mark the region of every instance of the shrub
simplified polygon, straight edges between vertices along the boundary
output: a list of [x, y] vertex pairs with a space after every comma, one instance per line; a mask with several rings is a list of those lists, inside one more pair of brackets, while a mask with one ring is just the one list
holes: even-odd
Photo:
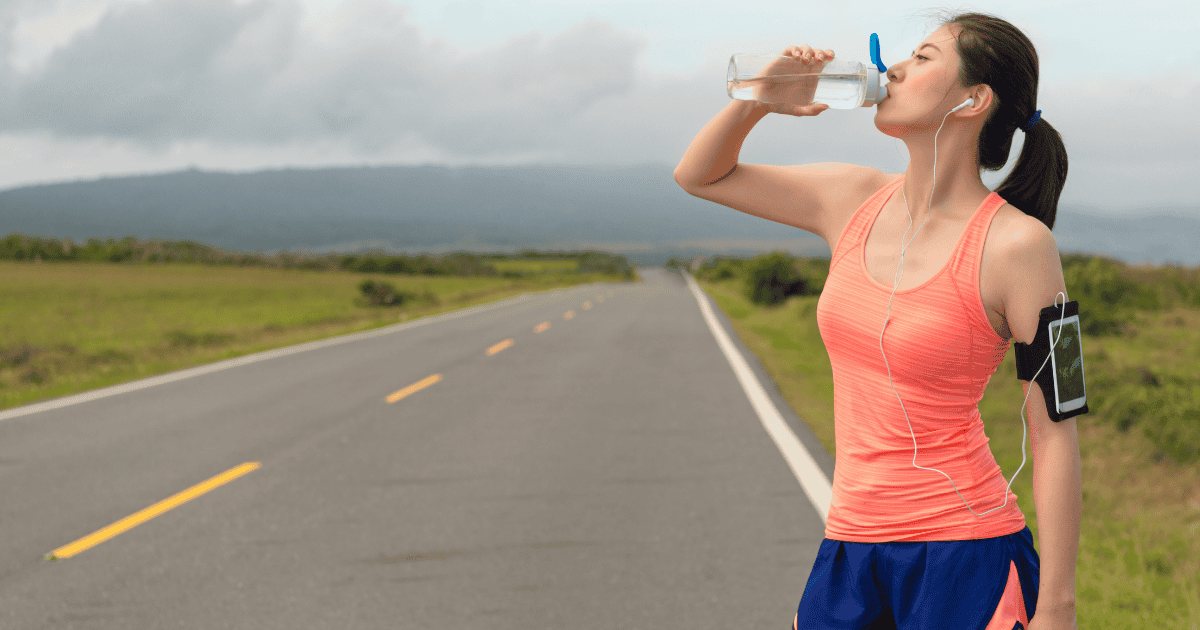
[[583, 274], [588, 273], [595, 273], [619, 275], [632, 278], [633, 270], [625, 257], [601, 252], [587, 251], [578, 256], [577, 273]]
[[1103, 418], [1111, 419], [1119, 431], [1126, 432], [1136, 428], [1161, 452], [1160, 458], [1168, 457], [1182, 465], [1200, 461], [1200, 386], [1189, 374], [1174, 372], [1161, 366], [1136, 365], [1119, 367], [1106, 363], [1098, 363], [1093, 371], [1087, 373], [1089, 410]]
[[359, 288], [369, 306], [402, 306], [418, 299], [435, 306], [439, 304], [438, 298], [432, 291], [428, 290], [421, 294], [396, 290], [391, 284], [367, 279], [360, 284]]
[[746, 261], [742, 259], [732, 258], [726, 258], [718, 256], [702, 263], [696, 271], [696, 277], [706, 281], [722, 281], [739, 277], [742, 273]]
[[368, 279], [361, 283], [359, 289], [370, 306], [389, 306], [398, 305], [402, 300], [393, 287], [389, 284]]
[[745, 286], [746, 295], [753, 303], [768, 306], [779, 304], [792, 295], [805, 295], [808, 282], [796, 269], [794, 256], [781, 252], [774, 252], [769, 254], [752, 259], [746, 269]]
[[1064, 279], [1070, 298], [1080, 302], [1080, 321], [1084, 334], [1099, 336], [1124, 333], [1127, 324], [1131, 323], [1136, 306], [1144, 301], [1138, 284], [1120, 274], [1124, 266], [1121, 262], [1094, 256], [1089, 258], [1073, 257], [1064, 260]]
[[366, 273], [382, 272], [382, 266], [379, 260], [373, 257], [365, 257], [357, 261], [352, 270], [357, 272]]
[[18, 367], [30, 361], [32, 357], [43, 352], [41, 348], [26, 343], [8, 348], [0, 348], [0, 366], [7, 364], [13, 367]]
[[44, 384], [49, 378], [49, 374], [43, 369], [35, 367], [30, 367], [20, 375], [19, 380], [24, 383], [39, 385]]
[[405, 257], [393, 257], [386, 260], [382, 265], [384, 273], [405, 274], [415, 273], [415, 270]]

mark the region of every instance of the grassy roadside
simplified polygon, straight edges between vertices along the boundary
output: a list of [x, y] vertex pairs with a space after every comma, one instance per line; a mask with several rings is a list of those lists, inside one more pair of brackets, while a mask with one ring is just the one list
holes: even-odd
[[[3, 409], [243, 355], [366, 330], [532, 292], [596, 282], [621, 282], [619, 278], [598, 273], [574, 274], [574, 266], [548, 262], [543, 273], [516, 278], [423, 276], [248, 267], [217, 267], [187, 264], [128, 265], [89, 262], [31, 263], [0, 261], [0, 405]], [[363, 304], [358, 285], [366, 279], [382, 280], [401, 290], [428, 297], [399, 307], [370, 307]], [[540, 263], [513, 263], [519, 269], [532, 269]]]
[[[1112, 397], [1137, 394], [1124, 390], [1089, 390], [1090, 399], [1095, 391], [1095, 411], [1078, 418], [1083, 484], [1084, 512], [1077, 572], [1077, 616], [1079, 628], [1137, 629], [1150, 628], [1197, 630], [1200, 613], [1200, 556], [1197, 535], [1200, 528], [1200, 463], [1178, 464], [1142, 432], [1128, 430], [1129, 423], [1115, 416], [1122, 408]], [[757, 355], [787, 401], [835, 456], [831, 366], [815, 320], [817, 295], [792, 296], [776, 307], [757, 306], [744, 295], [740, 277], [721, 281], [697, 281], [725, 313], [742, 342]], [[1085, 338], [1084, 347], [1089, 383], [1105, 383], [1104, 374], [1125, 374], [1149, 363], [1162, 375], [1195, 375], [1200, 358], [1200, 309], [1179, 309], [1161, 314], [1139, 313], [1132, 334]], [[980, 406], [991, 448], [1006, 477], [1010, 479], [1022, 461], [1021, 409], [1024, 398], [1010, 351], [991, 380]], [[1032, 489], [1032, 453], [1026, 441], [1026, 463], [1011, 487], [1037, 541], [1037, 521]]]

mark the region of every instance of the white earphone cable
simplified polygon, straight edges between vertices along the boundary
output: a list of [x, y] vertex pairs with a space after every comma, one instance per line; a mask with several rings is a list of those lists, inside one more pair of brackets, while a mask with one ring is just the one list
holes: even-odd
[[[1024, 411], [1029, 395], [1032, 391], [1037, 376], [1050, 358], [1049, 354], [1030, 382], [1031, 384], [1025, 398], [1025, 402], [1022, 407], [1021, 414], [1023, 431], [1022, 442], [1022, 462], [1018, 469], [1006, 486], [1004, 504], [981, 514], [975, 512], [962, 496], [952, 478], [941, 470], [923, 467], [916, 464], [917, 452], [917, 444], [915, 438], [915, 433], [913, 430], [902, 401], [895, 389], [891, 376], [890, 371], [883, 348], [883, 337], [886, 330], [887, 323], [890, 319], [891, 305], [900, 280], [903, 276], [903, 259], [904, 253], [908, 246], [928, 221], [929, 217], [932, 213], [931, 205], [933, 196], [933, 191], [936, 183], [937, 141], [937, 137], [948, 115], [959, 108], [955, 108], [946, 114], [937, 132], [935, 132], [934, 151], [933, 182], [931, 189], [929, 205], [927, 205], [927, 217], [925, 221], [910, 240], [902, 248], [897, 270], [900, 278], [895, 280], [892, 294], [889, 299], [888, 312], [880, 338], [880, 348], [888, 372], [889, 382], [903, 410], [912, 436], [914, 448], [913, 466], [920, 469], [934, 471], [941, 473], [950, 481], [956, 493], [961, 498], [969, 511], [977, 516], [982, 516], [1006, 506], [1012, 483], [1025, 464], [1026, 460], [1026, 452], [1025, 448], [1026, 432]], [[912, 225], [912, 219], [911, 210], [908, 206], [906, 197], [901, 189], [901, 195], [904, 200], [910, 219], [910, 229]], [[1065, 310], [1066, 296], [1060, 291], [1058, 295], [1064, 295], [1063, 311], [1065, 317]], [[1051, 349], [1057, 344], [1058, 338], [1056, 337], [1051, 343]], [[1056, 294], [1055, 305], [1059, 304]], [[1058, 331], [1060, 337], [1061, 335], [1061, 326]], [[907, 228], [904, 237], [908, 233]]]

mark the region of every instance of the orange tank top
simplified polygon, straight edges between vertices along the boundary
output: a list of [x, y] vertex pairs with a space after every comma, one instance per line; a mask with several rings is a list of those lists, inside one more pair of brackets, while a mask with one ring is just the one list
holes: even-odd
[[[888, 304], [893, 288], [879, 283], [866, 271], [864, 242], [879, 213], [903, 182], [903, 175], [874, 194], [857, 210], [837, 240], [826, 282], [817, 303], [817, 323], [831, 362], [834, 391], [836, 459], [825, 538], [861, 542], [973, 540], [1007, 535], [1024, 529], [1025, 519], [989, 447], [978, 407], [991, 376], [1005, 356], [1009, 343], [997, 335], [987, 319], [979, 289], [980, 258], [991, 219], [1006, 201], [993, 191], [973, 214], [945, 266], [920, 287], [895, 293], [889, 319]], [[915, 434], [917, 465], [942, 470], [956, 486], [941, 473], [913, 467]], [[972, 513], [962, 499], [978, 514], [1003, 505], [1007, 494], [1007, 505], [980, 517]], [[879, 343], [887, 319], [883, 344], [884, 360]]]

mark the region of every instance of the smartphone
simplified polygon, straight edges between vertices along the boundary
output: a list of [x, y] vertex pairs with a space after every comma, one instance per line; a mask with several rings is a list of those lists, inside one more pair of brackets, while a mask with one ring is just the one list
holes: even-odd
[[1081, 343], [1082, 338], [1078, 314], [1060, 320], [1055, 320], [1048, 323], [1049, 339], [1053, 345], [1051, 357], [1056, 410], [1061, 413], [1073, 411], [1086, 405], [1086, 391]]

